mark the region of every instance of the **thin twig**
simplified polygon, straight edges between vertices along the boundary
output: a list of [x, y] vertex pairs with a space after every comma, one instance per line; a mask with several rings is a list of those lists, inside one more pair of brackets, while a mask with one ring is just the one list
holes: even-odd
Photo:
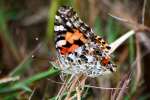
[[29, 99], [27, 100], [32, 100], [32, 96], [34, 95], [36, 89], [34, 89], [29, 97]]
[[77, 94], [74, 94], [73, 96], [68, 99], [69, 100], [77, 100], [75, 99], [77, 96]]
[[64, 99], [67, 100], [70, 98], [71, 93], [75, 87], [80, 77], [81, 76], [77, 76], [73, 81], [71, 87], [70, 87], [66, 98]]
[[33, 55], [38, 49], [40, 49], [43, 44], [43, 42], [42, 42], [40, 43], [28, 54], [16, 68], [10, 73], [9, 72], [9, 76], [13, 76], [15, 73], [19, 72], [22, 67], [22, 65], [28, 61], [30, 57], [31, 59]]
[[77, 100], [81, 100], [81, 95], [80, 88], [78, 87], [76, 87], [77, 96]]
[[137, 85], [140, 79], [141, 75], [141, 53], [139, 41], [140, 38], [138, 33], [136, 33], [136, 51], [137, 49], [136, 56], [137, 54], [136, 58], [137, 60], [137, 64], [136, 73], [137, 71], [136, 78], [136, 83], [135, 81], [136, 85]]
[[82, 90], [83, 90], [85, 86], [85, 82], [87, 78], [87, 76], [85, 76], [85, 78], [84, 76], [82, 80], [81, 80], [79, 85], [81, 86]]
[[129, 20], [116, 16], [110, 13], [107, 14], [112, 17], [113, 17], [113, 18], [118, 20], [124, 22], [130, 23]]
[[[120, 91], [116, 99], [117, 100], [122, 100], [122, 98], [127, 88], [126, 88], [128, 85], [131, 79], [130, 80], [131, 76], [128, 76], [130, 77], [126, 80], [125, 80], [121, 90]], [[130, 73], [130, 75], [131, 75], [131, 74]]]
[[142, 23], [144, 26], [145, 16], [145, 12], [146, 4], [147, 0], [144, 0], [144, 2], [142, 12]]
[[[139, 83], [141, 76], [142, 72], [141, 71], [141, 55], [140, 42], [140, 36], [138, 31], [135, 36], [136, 36], [136, 47], [137, 53], [136, 51], [137, 58], [136, 56], [137, 60], [137, 66], [136, 73], [137, 71], [136, 82], [135, 81], [136, 85]], [[145, 13], [145, 9], [147, 0], [144, 0], [144, 2], [142, 12], [142, 23], [144, 26]]]
[[50, 82], [59, 84], [64, 85], [65, 83], [55, 81], [51, 79], [48, 79], [49, 82], [50, 80]]
[[26, 26], [33, 25], [31, 24], [36, 24], [44, 20], [46, 20], [46, 19], [48, 15], [48, 9], [46, 6], [45, 8], [41, 8], [34, 14], [30, 16], [25, 17], [22, 21], [22, 24]]
[[[114, 93], [111, 93], [111, 100], [115, 100], [115, 99], [118, 94], [119, 90], [115, 90], [114, 92], [112, 91]], [[118, 83], [117, 87], [120, 87], [122, 82], [122, 80]]]
[[67, 88], [71, 86], [69, 85], [72, 84], [72, 80], [74, 76], [73, 75], [68, 79], [70, 80], [65, 80], [62, 86], [61, 87], [61, 88], [58, 93], [56, 97], [56, 100], [59, 99], [57, 100], [61, 100], [62, 95]]
[[[114, 88], [102, 87], [90, 86], [92, 85], [88, 86], [90, 85], [85, 85], [85, 87], [96, 88], [96, 89], [109, 90], [121, 90], [123, 88]], [[127, 86], [126, 88], [128, 88]]]
[[63, 92], [66, 88], [66, 83], [65, 85], [66, 81], [66, 79], [63, 85], [62, 85], [56, 97], [56, 100], [59, 99], [57, 100], [61, 99], [62, 90]]

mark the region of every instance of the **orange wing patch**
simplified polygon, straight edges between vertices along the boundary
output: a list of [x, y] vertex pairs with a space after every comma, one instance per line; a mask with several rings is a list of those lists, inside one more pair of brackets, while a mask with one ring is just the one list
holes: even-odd
[[68, 52], [72, 52], [76, 50], [75, 49], [79, 47], [78, 45], [74, 44], [68, 49]]
[[77, 49], [79, 46], [75, 44], [72, 45], [72, 46], [68, 48], [66, 47], [62, 47], [60, 52], [62, 53], [60, 54], [64, 54], [62, 55], [67, 54], [71, 52], [74, 52], [76, 48]]
[[102, 58], [102, 61], [103, 65], [107, 65], [109, 63], [110, 59], [109, 57], [106, 57]]
[[75, 43], [76, 40], [80, 40], [81, 42], [86, 43], [87, 41], [87, 40], [83, 34], [84, 33], [79, 32], [79, 30], [73, 29], [74, 33], [70, 32], [67, 32], [65, 36], [65, 40], [71, 44], [71, 46], [69, 47], [61, 47], [61, 51], [60, 49], [61, 54], [63, 54], [64, 55], [75, 51], [75, 48], [76, 50], [79, 46], [80, 45], [76, 44]]
[[68, 48], [62, 47], [61, 46], [60, 52], [63, 56], [65, 54], [68, 53]]
[[74, 33], [68, 32], [66, 33], [65, 40], [72, 44], [74, 43], [74, 40], [79, 40], [79, 39], [84, 43], [88, 42], [86, 41], [88, 40], [84, 37], [83, 33], [79, 32], [79, 30], [74, 29]]

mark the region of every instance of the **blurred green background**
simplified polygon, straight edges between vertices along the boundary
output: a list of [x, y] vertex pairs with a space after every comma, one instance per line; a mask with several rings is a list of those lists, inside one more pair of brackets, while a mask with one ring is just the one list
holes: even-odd
[[[111, 43], [124, 34], [128, 31], [135, 28], [136, 25], [142, 23], [142, 17], [145, 17], [144, 25], [148, 27], [150, 26], [150, 1], [147, 0], [145, 8], [145, 15], [142, 15], [144, 2], [145, 0], [78, 0], [14, 0], [0, 0], [0, 100], [48, 100], [54, 99], [60, 89], [61, 85], [54, 82], [62, 82], [60, 78], [60, 71], [53, 68], [49, 61], [55, 56], [54, 31], [53, 33], [54, 21], [54, 17], [57, 10], [60, 6], [64, 5], [68, 5], [73, 7], [83, 21], [93, 28], [96, 33], [101, 36], [110, 43]], [[120, 96], [120, 100], [146, 100], [150, 99], [150, 72], [149, 74], [150, 66], [150, 38], [149, 31], [143, 31], [143, 33], [140, 33], [138, 39], [138, 44], [136, 45], [137, 36], [131, 37], [124, 43], [113, 53], [112, 57], [115, 63], [118, 65], [117, 72], [113, 73], [112, 75], [95, 78], [89, 78], [86, 83], [89, 85], [100, 87], [122, 88], [123, 86], [127, 87], [121, 95], [122, 90], [112, 90], [102, 89], [88, 88], [85, 95], [81, 98], [84, 100], [113, 100]], [[136, 64], [141, 60], [141, 65], [139, 68]], [[137, 45], [139, 45], [141, 49], [138, 51]], [[139, 61], [136, 56], [140, 54]], [[111, 16], [117, 16], [117, 19]], [[119, 21], [119, 17], [123, 19]], [[128, 22], [124, 21], [123, 20], [128, 20]]]

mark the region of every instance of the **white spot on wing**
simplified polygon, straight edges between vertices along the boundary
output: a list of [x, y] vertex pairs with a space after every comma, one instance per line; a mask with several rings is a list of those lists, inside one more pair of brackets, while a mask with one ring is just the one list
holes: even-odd
[[80, 18], [79, 21], [80, 23], [84, 23], [83, 22]]
[[78, 20], [73, 23], [75, 27], [79, 27], [80, 25], [79, 21]]
[[70, 19], [73, 23], [75, 19], [72, 17]]
[[67, 26], [72, 27], [72, 24], [68, 21], [66, 24]]
[[73, 54], [69, 54], [69, 57], [74, 60], [75, 58], [76, 60], [76, 56]]
[[63, 27], [65, 26], [59, 25], [61, 26], [54, 26], [54, 30], [57, 31], [65, 31], [67, 29]]
[[80, 27], [82, 31], [83, 31], [87, 30], [85, 28], [81, 26], [82, 27]]
[[56, 15], [55, 18], [57, 20], [60, 22], [61, 22], [61, 17]]
[[56, 43], [56, 47], [60, 47], [66, 44], [66, 40], [61, 40]]
[[60, 11], [58, 12], [62, 14], [66, 14], [71, 10], [69, 9], [64, 9], [66, 10], [62, 9], [57, 10]]
[[83, 50], [82, 51], [82, 47], [77, 48], [75, 51], [78, 52], [79, 55], [81, 55]]
[[93, 62], [94, 61], [94, 57], [93, 57], [89, 55], [86, 56], [88, 60], [88, 62]]

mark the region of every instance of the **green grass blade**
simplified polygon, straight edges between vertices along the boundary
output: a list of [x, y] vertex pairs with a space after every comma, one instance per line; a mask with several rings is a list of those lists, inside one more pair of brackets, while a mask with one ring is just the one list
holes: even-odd
[[129, 61], [131, 65], [135, 59], [135, 52], [134, 41], [134, 37], [132, 35], [129, 39], [128, 44], [129, 42], [129, 50], [128, 48], [129, 52]]
[[39, 73], [21, 82], [15, 85], [17, 88], [17, 85], [22, 84], [28, 85], [36, 81], [40, 80], [49, 76], [58, 75], [59, 72], [60, 71], [53, 68], [52, 68], [47, 71]]
[[8, 17], [6, 15], [4, 10], [3, 9], [2, 10], [0, 6], [0, 35], [3, 39], [5, 43], [6, 41], [6, 43], [11, 51], [12, 51], [12, 53], [14, 57], [18, 62], [20, 59], [18, 52], [18, 51], [15, 44], [14, 45], [14, 40], [13, 42], [12, 36], [9, 32], [7, 28], [7, 23], [6, 25]]
[[108, 37], [107, 35], [108, 38], [108, 42], [110, 43], [114, 41], [118, 36], [118, 34], [120, 27], [119, 26], [112, 17], [109, 17], [108, 20], [107, 27], [107, 31], [106, 29], [107, 33]]
[[55, 16], [58, 6], [58, 0], [52, 0], [52, 2], [49, 9], [48, 14], [48, 22], [47, 31], [47, 35], [46, 40], [53, 40], [54, 33], [53, 35], [54, 29], [54, 20]]
[[43, 79], [47, 77], [52, 77], [50, 76], [58, 75], [59, 74], [59, 70], [57, 70], [53, 68], [50, 69], [50, 70], [43, 72], [37, 74], [23, 81], [15, 83], [16, 84], [7, 87], [7, 86], [3, 88], [0, 89], [0, 93], [11, 92], [16, 90], [23, 89], [25, 91], [31, 91], [29, 87], [28, 89], [28, 85], [29, 85], [36, 81]]
[[99, 35], [103, 35], [104, 32], [102, 32], [101, 23], [101, 21], [99, 17], [96, 17], [94, 25], [94, 31]]
[[22, 74], [26, 71], [24, 70], [31, 66], [32, 61], [32, 57], [30, 55], [24, 59], [13, 71], [8, 75], [11, 76], [17, 76]]

